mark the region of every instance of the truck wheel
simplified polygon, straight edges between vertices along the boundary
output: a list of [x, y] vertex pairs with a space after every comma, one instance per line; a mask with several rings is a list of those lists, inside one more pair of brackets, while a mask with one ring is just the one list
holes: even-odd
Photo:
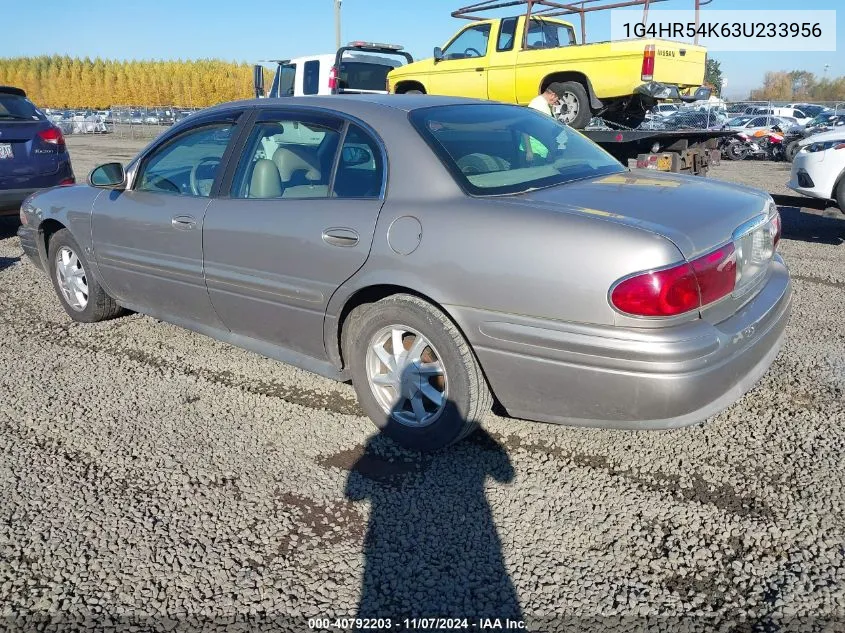
[[559, 119], [575, 129], [582, 129], [588, 125], [592, 117], [589, 98], [586, 89], [581, 83], [571, 81], [553, 83], [548, 87], [559, 96], [562, 108]]
[[798, 140], [790, 142], [787, 146], [786, 149], [785, 157], [787, 161], [792, 162], [800, 149]]

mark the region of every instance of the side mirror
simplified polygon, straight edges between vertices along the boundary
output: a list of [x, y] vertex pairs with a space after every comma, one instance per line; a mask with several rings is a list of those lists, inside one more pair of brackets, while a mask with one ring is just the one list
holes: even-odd
[[122, 164], [116, 162], [101, 165], [95, 168], [88, 176], [88, 184], [94, 187], [120, 190], [125, 189], [126, 181], [126, 175]]
[[435, 47], [433, 51], [433, 55], [435, 63], [436, 63], [443, 60], [443, 52], [441, 48], [442, 47]]

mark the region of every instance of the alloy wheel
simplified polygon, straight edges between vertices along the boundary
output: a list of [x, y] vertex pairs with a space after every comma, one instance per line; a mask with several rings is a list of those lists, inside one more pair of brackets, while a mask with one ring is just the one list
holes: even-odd
[[397, 324], [382, 328], [372, 337], [368, 345], [365, 363], [368, 382], [376, 400], [384, 413], [405, 426], [417, 428], [428, 426], [437, 420], [446, 406], [448, 395], [448, 381], [445, 367], [438, 352], [425, 336], [409, 327]]
[[57, 253], [55, 262], [58, 285], [67, 303], [73, 310], [83, 312], [88, 304], [89, 294], [86, 272], [79, 257], [68, 246], [63, 246]]

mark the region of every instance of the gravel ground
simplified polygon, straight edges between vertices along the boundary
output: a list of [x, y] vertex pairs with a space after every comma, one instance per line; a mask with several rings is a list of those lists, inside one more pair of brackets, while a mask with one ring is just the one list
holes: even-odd
[[[0, 226], [0, 543], [0, 630], [211, 630], [309, 630], [309, 617], [414, 615], [523, 618], [531, 630], [843, 631], [845, 622], [845, 215], [785, 209], [782, 250], [795, 279], [795, 301], [785, 347], [761, 383], [734, 406], [700, 426], [668, 432], [625, 432], [575, 429], [489, 416], [483, 431], [450, 450], [423, 457], [399, 450], [376, 436], [357, 406], [352, 389], [140, 315], [95, 325], [76, 325], [63, 313], [46, 277], [23, 259], [12, 224]], [[135, 149], [126, 141], [69, 138], [78, 175], [98, 162], [126, 159]], [[715, 174], [766, 185], [768, 164], [743, 163], [720, 167]]]

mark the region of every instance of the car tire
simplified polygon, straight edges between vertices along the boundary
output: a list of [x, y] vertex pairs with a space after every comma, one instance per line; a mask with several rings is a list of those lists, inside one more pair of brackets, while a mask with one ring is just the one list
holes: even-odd
[[785, 153], [785, 158], [788, 162], [792, 162], [797, 154], [800, 150], [799, 142], [800, 141], [796, 140], [789, 143], [786, 148]]
[[559, 119], [571, 127], [577, 129], [582, 129], [586, 127], [592, 118], [592, 114], [589, 97], [585, 88], [582, 84], [574, 81], [567, 82], [556, 82], [551, 84], [549, 88], [558, 95], [563, 105], [569, 107], [576, 106], [577, 110], [573, 116], [568, 117], [562, 112]]
[[845, 213], [845, 173], [840, 178], [839, 182], [835, 189], [835, 199], [839, 208], [842, 213]]
[[[471, 433], [492, 407], [492, 396], [474, 353], [454, 323], [437, 308], [415, 296], [399, 293], [374, 303], [359, 306], [348, 315], [343, 331], [343, 346], [355, 390], [362, 408], [382, 433], [408, 449], [427, 452], [441, 449], [462, 439]], [[404, 350], [397, 355], [393, 354], [393, 343], [400, 340]], [[427, 396], [441, 394], [440, 404]], [[423, 337], [419, 349], [416, 344], [418, 335]], [[439, 367], [443, 375], [432, 373]]]
[[749, 152], [748, 148], [738, 141], [735, 141], [728, 144], [725, 149], [725, 154], [728, 159], [734, 161], [738, 161], [745, 160], [747, 157]]
[[48, 246], [48, 270], [55, 291], [64, 309], [73, 320], [86, 323], [92, 323], [114, 318], [122, 314], [123, 310], [105, 291], [96, 279], [83, 251], [67, 229], [61, 229], [51, 236]]
[[401, 94], [416, 95], [426, 94], [424, 91], [415, 89], [411, 89], [404, 92]]

